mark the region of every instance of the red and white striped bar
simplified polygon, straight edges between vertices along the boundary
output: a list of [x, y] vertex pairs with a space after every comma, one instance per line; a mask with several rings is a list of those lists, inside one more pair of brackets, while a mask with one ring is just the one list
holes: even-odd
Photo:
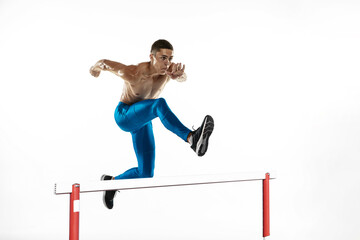
[[270, 179], [275, 179], [276, 177], [275, 173], [257, 172], [250, 173], [239, 173], [215, 175], [180, 176], [174, 177], [160, 177], [136, 179], [132, 179], [108, 181], [90, 181], [79, 184], [65, 183], [55, 183], [55, 194], [70, 194], [70, 240], [79, 240], [79, 225], [80, 197], [80, 193], [84, 193], [97, 192], [111, 190], [117, 190], [121, 191], [126, 190], [134, 190], [154, 188], [165, 187], [190, 186], [196, 185], [213, 184], [228, 183], [248, 181], [257, 181], [261, 180], [263, 184], [263, 238], [266, 239], [270, 234], [270, 208], [269, 185]]
[[72, 191], [70, 194], [70, 215], [69, 234], [69, 239], [72, 240], [79, 240], [79, 222], [80, 202], [80, 185], [78, 184], [73, 184], [72, 187]]

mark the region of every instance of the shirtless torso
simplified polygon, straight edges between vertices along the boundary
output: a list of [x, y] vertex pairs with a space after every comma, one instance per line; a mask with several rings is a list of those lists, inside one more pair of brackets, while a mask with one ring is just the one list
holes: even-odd
[[168, 49], [160, 49], [160, 51], [156, 53], [156, 56], [150, 53], [150, 62], [144, 62], [137, 65], [126, 65], [116, 62], [108, 60], [99, 60], [90, 70], [91, 75], [98, 77], [101, 71], [109, 71], [124, 79], [124, 86], [120, 101], [130, 105], [137, 102], [148, 99], [157, 99], [167, 83], [172, 79], [181, 82], [186, 80], [186, 75], [184, 72], [186, 66], [179, 63], [176, 64], [171, 62], [173, 57], [173, 51]]

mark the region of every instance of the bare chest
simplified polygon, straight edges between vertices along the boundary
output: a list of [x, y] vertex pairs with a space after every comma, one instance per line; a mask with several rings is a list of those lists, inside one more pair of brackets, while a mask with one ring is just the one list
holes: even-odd
[[158, 79], [154, 79], [151, 77], [145, 78], [147, 77], [144, 77], [138, 80], [138, 81], [127, 84], [127, 91], [132, 95], [137, 98], [144, 99], [150, 99], [157, 98], [160, 94], [164, 88], [167, 82], [168, 81], [166, 77], [165, 77]]

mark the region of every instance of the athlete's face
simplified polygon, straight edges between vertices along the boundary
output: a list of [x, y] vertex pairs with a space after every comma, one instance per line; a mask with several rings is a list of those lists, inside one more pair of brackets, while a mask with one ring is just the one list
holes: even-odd
[[171, 64], [171, 62], [173, 58], [173, 51], [169, 49], [160, 49], [160, 51], [156, 52], [156, 55], [150, 54], [150, 56], [151, 62], [157, 73], [164, 75]]

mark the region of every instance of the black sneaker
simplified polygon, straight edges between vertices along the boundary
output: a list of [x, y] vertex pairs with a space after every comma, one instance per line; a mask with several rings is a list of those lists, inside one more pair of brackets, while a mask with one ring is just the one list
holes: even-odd
[[208, 146], [209, 138], [214, 128], [214, 121], [212, 117], [208, 115], [204, 118], [204, 120], [201, 126], [196, 130], [192, 132], [192, 143], [191, 147], [195, 152], [198, 156], [202, 156], [206, 153]]
[[[109, 209], [112, 209], [113, 207], [113, 200], [116, 194], [116, 191], [104, 191], [103, 198], [103, 202], [105, 206]], [[112, 180], [113, 177], [108, 175], [103, 175], [101, 178], [101, 180]]]

